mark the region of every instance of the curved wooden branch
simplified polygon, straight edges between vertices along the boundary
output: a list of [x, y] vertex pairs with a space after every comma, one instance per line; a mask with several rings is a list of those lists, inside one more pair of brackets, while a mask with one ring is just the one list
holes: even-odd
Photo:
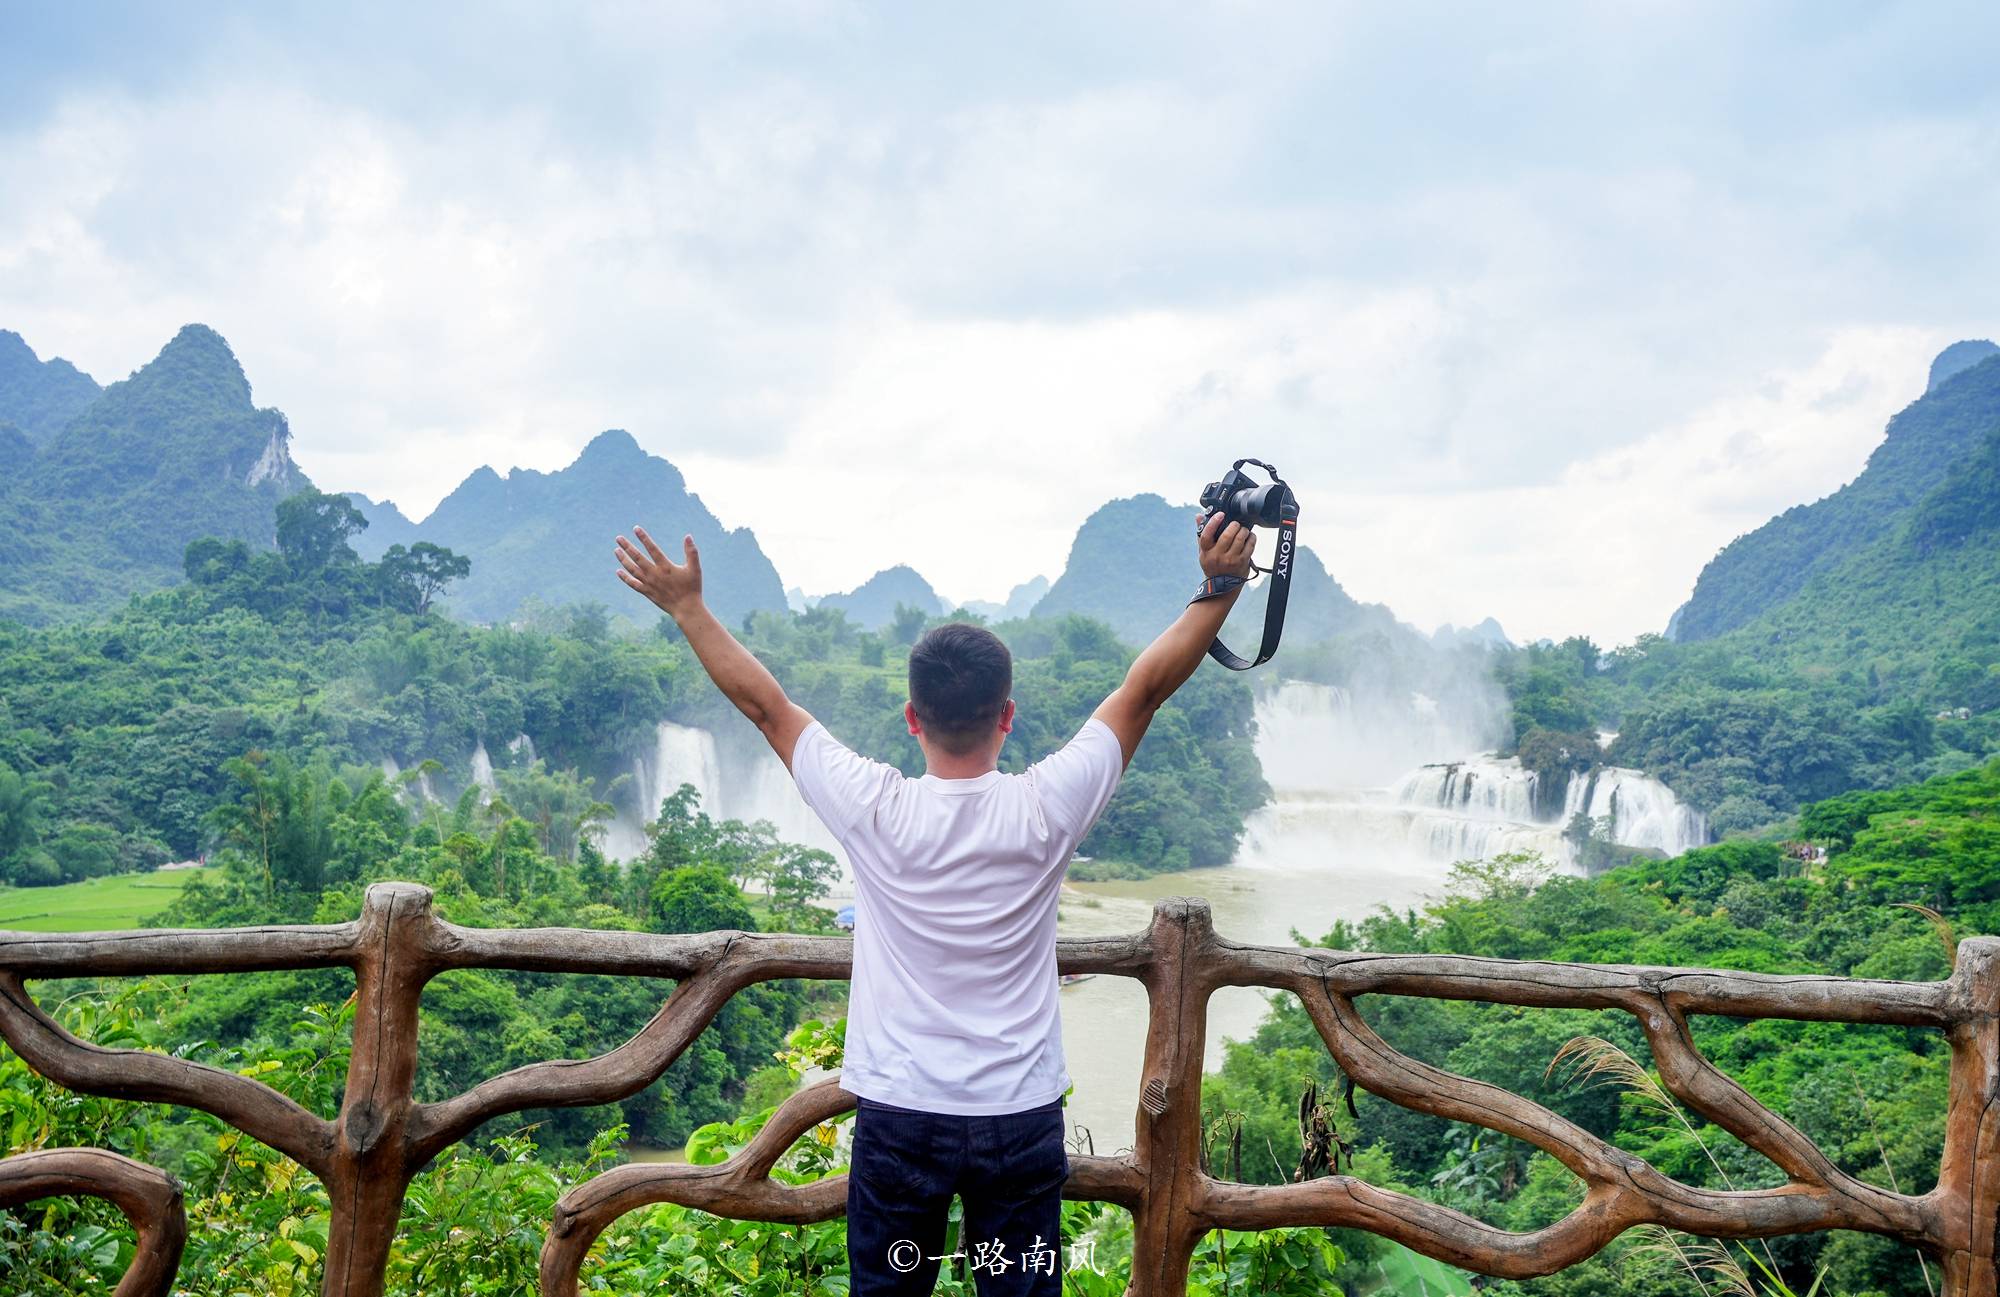
[[619, 1217], [644, 1206], [672, 1202], [733, 1218], [801, 1224], [831, 1219], [845, 1212], [846, 1174], [799, 1185], [777, 1184], [768, 1177], [777, 1160], [808, 1130], [855, 1106], [854, 1096], [839, 1088], [836, 1075], [799, 1091], [785, 1101], [747, 1146], [721, 1164], [701, 1166], [682, 1164], [629, 1164], [601, 1174], [565, 1194], [558, 1202], [542, 1256], [540, 1271], [542, 1297], [576, 1297], [579, 1270], [589, 1250], [604, 1230]]
[[[1689, 1187], [1530, 1100], [1492, 1085], [1443, 1071], [1402, 1054], [1372, 1031], [1347, 997], [1323, 985], [1300, 996], [1335, 1060], [1361, 1086], [1401, 1106], [1477, 1125], [1530, 1142], [1562, 1163], [1587, 1184], [1586, 1200], [1568, 1218], [1531, 1235], [1511, 1234], [1472, 1218], [1349, 1181], [1311, 1192], [1307, 1185], [1254, 1188], [1207, 1181], [1200, 1199], [1202, 1219], [1213, 1224], [1261, 1228], [1280, 1222], [1306, 1223], [1298, 1213], [1321, 1208], [1333, 1215], [1309, 1223], [1358, 1224], [1442, 1260], [1506, 1278], [1551, 1273], [1590, 1256], [1632, 1225], [1652, 1222], [1719, 1237], [1757, 1237], [1828, 1228], [1859, 1229], [1936, 1247], [1936, 1213], [1925, 1200], [1860, 1186], [1829, 1165], [1833, 1177], [1771, 1190], [1726, 1192]], [[1797, 1161], [1776, 1127], [1791, 1128], [1745, 1095], [1694, 1050], [1669, 1042], [1670, 1066], [1705, 1107], [1726, 1108], [1730, 1119]]]
[[1697, 1190], [1682, 1186], [1676, 1201], [1652, 1199], [1628, 1186], [1594, 1185], [1582, 1203], [1562, 1220], [1534, 1232], [1514, 1233], [1449, 1208], [1370, 1185], [1351, 1176], [1334, 1176], [1298, 1184], [1257, 1186], [1211, 1181], [1203, 1194], [1200, 1218], [1212, 1228], [1265, 1229], [1283, 1226], [1344, 1226], [1376, 1233], [1445, 1263], [1503, 1278], [1520, 1279], [1550, 1274], [1586, 1260], [1632, 1226], [1651, 1223], [1715, 1237], [1749, 1238], [1848, 1227], [1839, 1200], [1822, 1191], [1796, 1187], [1740, 1192]]
[[713, 966], [681, 982], [649, 1024], [623, 1045], [591, 1059], [536, 1062], [489, 1079], [447, 1101], [416, 1106], [410, 1121], [409, 1158], [413, 1170], [493, 1117], [533, 1107], [583, 1106], [614, 1102], [634, 1094], [658, 1080], [736, 992], [766, 975], [754, 958], [735, 959], [727, 945]]
[[187, 1224], [180, 1183], [165, 1172], [109, 1151], [80, 1148], [36, 1151], [0, 1160], [0, 1209], [50, 1197], [80, 1195], [99, 1197], [120, 1208], [137, 1234], [134, 1257], [115, 1290], [114, 1297], [170, 1297], [187, 1237]]
[[[1878, 1188], [1841, 1171], [1794, 1125], [1753, 1098], [1745, 1089], [1706, 1058], [1694, 1044], [1685, 1014], [1663, 998], [1645, 1010], [1634, 1009], [1648, 1040], [1664, 1085], [1676, 1098], [1777, 1165], [1793, 1181], [1824, 1189], [1845, 1204], [1848, 1222], [1843, 1226], [1907, 1237], [1901, 1223], [1920, 1200]], [[1857, 1223], [1873, 1219], [1874, 1226]]]
[[[682, 979], [711, 966], [730, 945], [753, 951], [766, 977], [843, 980], [851, 973], [852, 937], [810, 936], [781, 933], [719, 931], [690, 934], [660, 934], [611, 930], [537, 929], [475, 929], [439, 922], [431, 939], [430, 955], [438, 969], [497, 968], [521, 971], [612, 974]], [[1059, 970], [1138, 974], [1151, 956], [1146, 932], [1061, 940], [1058, 952]]]
[[1543, 1107], [1496, 1085], [1452, 1074], [1412, 1058], [1393, 1048], [1369, 1027], [1348, 997], [1321, 983], [1317, 988], [1294, 988], [1337, 1064], [1360, 1086], [1399, 1105], [1450, 1120], [1472, 1123], [1526, 1141], [1552, 1156], [1587, 1183], [1599, 1183], [1646, 1175], [1651, 1166]]
[[34, 1070], [71, 1090], [114, 1098], [173, 1104], [207, 1112], [290, 1157], [321, 1177], [328, 1172], [332, 1151], [333, 1125], [255, 1080], [203, 1064], [137, 1050], [103, 1048], [69, 1034], [35, 1004], [16, 975], [0, 971], [0, 1035]]

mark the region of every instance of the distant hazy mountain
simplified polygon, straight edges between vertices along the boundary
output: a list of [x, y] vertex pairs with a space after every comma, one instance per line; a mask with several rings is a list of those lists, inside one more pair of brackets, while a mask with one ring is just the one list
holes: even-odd
[[1929, 372], [1926, 392], [1935, 391], [1941, 384], [1959, 373], [2000, 353], [2000, 345], [1984, 339], [1959, 341], [1946, 348], [1935, 358]]
[[99, 396], [101, 389], [93, 379], [59, 357], [42, 362], [19, 334], [0, 329], [0, 423], [12, 423], [32, 443], [45, 442]]
[[[1147, 494], [1109, 502], [1087, 518], [1075, 537], [1064, 571], [1033, 609], [1037, 618], [1075, 613], [1105, 621], [1129, 644], [1142, 647], [1175, 619], [1200, 584], [1193, 505], [1171, 505], [1158, 495]], [[1298, 548], [1287, 609], [1286, 642], [1297, 644], [1371, 631], [1401, 639], [1426, 641], [1381, 605], [1363, 605], [1349, 597], [1308, 546]], [[1239, 654], [1251, 656], [1261, 631], [1268, 578], [1263, 578], [1234, 608], [1223, 636]], [[1260, 533], [1257, 562], [1269, 564], [1273, 532]]]
[[907, 565], [898, 565], [877, 573], [852, 592], [822, 596], [815, 607], [841, 610], [851, 622], [878, 631], [893, 622], [899, 604], [921, 608], [929, 615], [942, 615], [950, 610], [926, 580]]
[[407, 547], [422, 538], [418, 533], [418, 528], [389, 500], [377, 502], [360, 493], [346, 492], [346, 496], [368, 521], [369, 525], [364, 533], [349, 543], [372, 562], [391, 546], [400, 543]]
[[1004, 603], [981, 600], [966, 601], [959, 606], [990, 621], [997, 622], [1029, 616], [1038, 602], [1045, 596], [1050, 587], [1049, 579], [1040, 575], [1015, 586]]
[[785, 596], [788, 607], [795, 613], [802, 613], [810, 610], [817, 601], [814, 597], [807, 596], [800, 587], [793, 586], [785, 589]]
[[392, 543], [428, 540], [472, 559], [471, 575], [451, 589], [444, 606], [454, 615], [486, 622], [505, 621], [532, 597], [554, 605], [594, 599], [635, 620], [651, 621], [653, 611], [614, 577], [613, 538], [639, 523], [678, 561], [682, 534], [692, 533], [701, 552], [709, 605], [731, 626], [753, 610], [785, 611], [787, 605], [783, 585], [749, 529], [726, 530], [687, 487], [681, 474], [668, 460], [648, 454], [623, 430], [599, 433], [570, 466], [551, 474], [516, 467], [503, 477], [488, 466], [473, 472], [420, 523], [412, 524], [391, 504], [353, 496], [371, 524], [353, 543], [364, 558], [375, 558]]
[[[183, 549], [190, 540], [209, 535], [272, 547], [276, 501], [310, 484], [288, 457], [289, 429], [280, 411], [254, 407], [249, 384], [224, 339], [206, 326], [189, 324], [146, 367], [104, 390], [39, 444], [24, 462], [16, 439], [0, 452], [19, 464], [0, 497], [0, 616], [37, 621], [119, 606], [131, 595], [180, 581]], [[58, 370], [54, 384], [73, 393], [82, 388]], [[59, 404], [42, 403], [44, 420], [59, 418]]]
[[1474, 625], [1461, 628], [1448, 623], [1441, 625], [1432, 635], [1432, 641], [1442, 647], [1470, 645], [1488, 648], [1507, 648], [1512, 646], [1500, 624], [1491, 616]]
[[1813, 504], [1794, 507], [1728, 545], [1703, 570], [1688, 601], [1672, 616], [1668, 636], [1683, 641], [1705, 640], [1746, 624], [1797, 594], [1815, 574], [1833, 568], [1893, 534], [1925, 497], [1941, 486], [1954, 467], [1970, 457], [2000, 417], [2000, 347], [1984, 341], [1958, 343], [1942, 352], [1932, 366], [1926, 393], [1891, 419], [1884, 439], [1855, 480]]

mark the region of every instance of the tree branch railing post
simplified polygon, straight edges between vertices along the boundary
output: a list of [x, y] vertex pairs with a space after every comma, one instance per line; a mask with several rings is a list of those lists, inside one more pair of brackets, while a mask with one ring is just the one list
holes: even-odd
[[[1239, 945], [1215, 934], [1205, 900], [1174, 896], [1158, 902], [1147, 930], [1119, 936], [1058, 941], [1058, 970], [1131, 976], [1145, 987], [1150, 1009], [1133, 1148], [1120, 1156], [1073, 1156], [1065, 1198], [1116, 1203], [1134, 1215], [1130, 1297], [1184, 1297], [1193, 1251], [1208, 1230], [1320, 1225], [1368, 1230], [1456, 1266], [1513, 1279], [1549, 1274], [1588, 1258], [1633, 1225], [1650, 1224], [1739, 1240], [1829, 1229], [1859, 1229], [1905, 1242], [1940, 1262], [1947, 1297], [2000, 1297], [2000, 939], [1961, 941], [1952, 977], [1933, 984]], [[339, 925], [58, 935], [0, 932], [0, 1037], [42, 1076], [82, 1093], [187, 1106], [209, 1113], [300, 1163], [326, 1186], [331, 1212], [323, 1297], [380, 1297], [409, 1184], [439, 1153], [490, 1119], [531, 1108], [612, 1103], [655, 1083], [739, 989], [775, 978], [847, 979], [852, 969], [849, 938], [730, 932], [671, 935], [602, 931], [463, 929], [437, 919], [427, 888], [391, 882], [370, 887], [360, 919]], [[1297, 995], [1337, 1064], [1359, 1086], [1398, 1105], [1519, 1138], [1558, 1160], [1585, 1184], [1583, 1201], [1558, 1223], [1518, 1234], [1342, 1174], [1278, 1186], [1229, 1183], [1204, 1170], [1201, 1088], [1209, 995], [1229, 984], [1279, 989]], [[1545, 1008], [1615, 1009], [1632, 1015], [1648, 1039], [1664, 1086], [1681, 1104], [1769, 1159], [1788, 1179], [1777, 1189], [1724, 1191], [1680, 1183], [1525, 1097], [1409, 1059], [1375, 1034], [1354, 1007], [1361, 995], [1433, 997]], [[1949, 1102], [1938, 1185], [1923, 1196], [1887, 1191], [1841, 1171], [1797, 1128], [1758, 1102], [1696, 1049], [1688, 1021], [1702, 1014], [1920, 1027], [1943, 1031], [1951, 1051]], [[355, 972], [354, 1045], [339, 1113], [324, 1119], [251, 1078], [160, 1054], [103, 1048], [71, 1036], [28, 997], [24, 983], [40, 978], [250, 972], [346, 966]], [[676, 982], [657, 1016], [629, 1042], [597, 1058], [531, 1063], [440, 1103], [415, 1102], [420, 996], [431, 978], [458, 967], [639, 976]], [[557, 1205], [541, 1260], [543, 1297], [574, 1297], [592, 1244], [619, 1215], [669, 1201], [726, 1216], [793, 1224], [833, 1219], [845, 1210], [845, 1176], [783, 1186], [768, 1173], [798, 1137], [853, 1106], [835, 1076], [791, 1096], [752, 1143], [720, 1166], [624, 1165], [572, 1188]], [[55, 1150], [0, 1160], [0, 1207], [56, 1194], [94, 1194], [117, 1203], [138, 1229], [141, 1244], [118, 1297], [165, 1297], [187, 1230], [176, 1183], [158, 1171], [98, 1150]]]

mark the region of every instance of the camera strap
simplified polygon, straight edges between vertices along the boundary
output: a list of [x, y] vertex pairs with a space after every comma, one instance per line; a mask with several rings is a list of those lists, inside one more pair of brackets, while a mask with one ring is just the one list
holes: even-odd
[[[1226, 668], [1235, 671], [1248, 670], [1269, 660], [1278, 649], [1286, 612], [1296, 543], [1297, 504], [1289, 501], [1283, 508], [1277, 531], [1277, 552], [1271, 568], [1252, 568], [1267, 573], [1270, 579], [1261, 645], [1255, 660], [1246, 660], [1228, 649], [1218, 635], [1208, 649], [1209, 655]], [[1203, 589], [1190, 603], [1216, 596], [1226, 591], [1211, 589], [1212, 583], [1205, 583]]]

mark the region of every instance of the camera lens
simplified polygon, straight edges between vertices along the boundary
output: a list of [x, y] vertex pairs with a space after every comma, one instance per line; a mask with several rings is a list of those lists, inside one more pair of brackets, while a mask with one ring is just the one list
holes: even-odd
[[1281, 508], [1286, 494], [1285, 488], [1276, 484], [1268, 484], [1236, 492], [1229, 500], [1227, 512], [1232, 519], [1249, 526], [1276, 527], [1281, 519]]

